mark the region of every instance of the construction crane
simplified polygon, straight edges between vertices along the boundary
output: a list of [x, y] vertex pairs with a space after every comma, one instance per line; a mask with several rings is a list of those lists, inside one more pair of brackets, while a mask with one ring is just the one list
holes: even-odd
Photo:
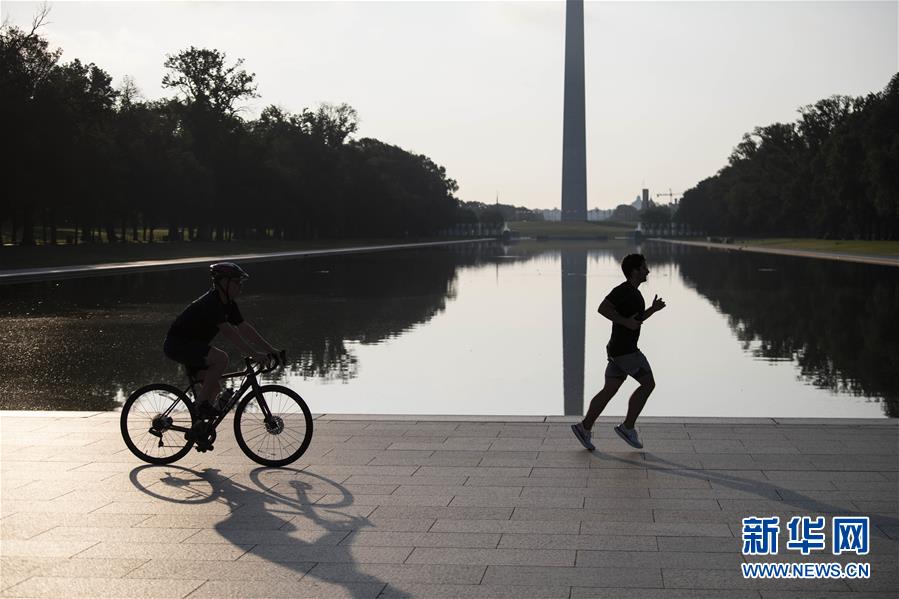
[[654, 194], [657, 196], [655, 197], [665, 196], [669, 198], [669, 203], [673, 203], [674, 199], [677, 194], [674, 194], [671, 189], [672, 188], [669, 188], [668, 193], [660, 193]]

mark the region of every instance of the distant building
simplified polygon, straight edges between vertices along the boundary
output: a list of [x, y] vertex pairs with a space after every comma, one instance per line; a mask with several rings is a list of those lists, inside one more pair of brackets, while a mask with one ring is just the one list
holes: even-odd
[[542, 213], [545, 221], [562, 221], [562, 211], [556, 207], [552, 209], [535, 209], [533, 212]]
[[613, 211], [612, 209], [605, 210], [605, 209], [594, 208], [588, 211], [587, 216], [588, 221], [602, 221], [610, 219]]

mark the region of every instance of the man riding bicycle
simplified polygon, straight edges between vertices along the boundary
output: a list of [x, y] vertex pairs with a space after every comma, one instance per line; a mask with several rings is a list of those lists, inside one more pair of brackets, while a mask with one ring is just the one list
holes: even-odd
[[212, 280], [212, 288], [185, 308], [170, 327], [164, 343], [164, 352], [167, 357], [184, 365], [189, 374], [204, 381], [197, 398], [198, 415], [202, 419], [214, 418], [225, 405], [219, 405], [218, 398], [221, 391], [219, 380], [229, 364], [229, 356], [225, 351], [209, 345], [219, 331], [245, 355], [265, 364], [279, 352], [261, 336], [255, 328], [244, 320], [235, 301], [241, 292], [243, 281], [250, 277], [241, 267], [231, 262], [221, 262], [210, 265], [209, 270]]

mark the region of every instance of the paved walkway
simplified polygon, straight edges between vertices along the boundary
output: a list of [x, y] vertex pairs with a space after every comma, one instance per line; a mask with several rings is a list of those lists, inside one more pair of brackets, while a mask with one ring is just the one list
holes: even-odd
[[649, 238], [650, 241], [687, 245], [732, 251], [741, 251], [831, 260], [899, 267], [899, 258], [889, 256], [873, 255], [847, 254], [823, 251], [802, 250], [744, 245], [740, 243], [729, 244], [699, 241], [692, 241], [661, 238]]
[[255, 253], [137, 261], [68, 266], [0, 270], [0, 283], [16, 283], [20, 282], [121, 274], [142, 271], [169, 270], [192, 267], [217, 261], [229, 261], [252, 262], [369, 252], [464, 244], [495, 240], [492, 238], [446, 241], [358, 246], [312, 250], [302, 250], [279, 252]]
[[[646, 450], [633, 451], [615, 436], [607, 419], [596, 427], [599, 451], [592, 455], [578, 447], [568, 429], [571, 418], [443, 419], [410, 420], [387, 417], [318, 417], [312, 448], [291, 470], [257, 469], [237, 448], [230, 430], [221, 431], [213, 454], [192, 453], [177, 465], [154, 467], [140, 463], [123, 447], [116, 413], [0, 413], [2, 441], [0, 488], [0, 597], [396, 597], [647, 598], [801, 598], [896, 597], [899, 590], [899, 422], [894, 420], [646, 419], [642, 427]], [[829, 549], [806, 558], [785, 548], [786, 526], [780, 536], [781, 553], [767, 561], [868, 562], [873, 570], [869, 580], [746, 580], [740, 572], [741, 556], [741, 518], [749, 516], [781, 516], [825, 514], [829, 531], [831, 515], [870, 515], [872, 522], [870, 556], [832, 556]]]

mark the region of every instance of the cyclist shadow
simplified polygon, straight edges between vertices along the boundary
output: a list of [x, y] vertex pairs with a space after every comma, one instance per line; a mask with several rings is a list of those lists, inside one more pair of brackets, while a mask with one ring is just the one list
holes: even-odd
[[[142, 491], [154, 497], [175, 503], [188, 504], [223, 502], [229, 507], [228, 515], [214, 525], [217, 536], [239, 547], [251, 547], [239, 560], [272, 564], [308, 582], [313, 578], [327, 585], [344, 586], [346, 596], [357, 598], [378, 596], [386, 586], [385, 582], [361, 570], [353, 555], [353, 545], [341, 543], [356, 532], [372, 525], [368, 518], [349, 513], [353, 505], [353, 495], [341, 484], [316, 474], [290, 469], [274, 470], [260, 467], [250, 472], [251, 486], [237, 482], [211, 468], [198, 471], [178, 466], [146, 466], [135, 468], [131, 474], [132, 483]], [[144, 486], [137, 479], [139, 473], [150, 468], [166, 468], [166, 474], [158, 479], [159, 484], [178, 491], [177, 497], [166, 496], [152, 489], [158, 485]], [[273, 484], [265, 484], [259, 475], [267, 472], [277, 473], [281, 480]], [[210, 486], [211, 492], [201, 493], [194, 488], [199, 481]], [[324, 496], [340, 495], [337, 501], [324, 504], [317, 504]], [[393, 587], [391, 597], [409, 597]], [[172, 469], [179, 470], [193, 479], [171, 473]], [[335, 594], [322, 587], [321, 595]], [[293, 478], [287, 480], [282, 475], [289, 472]], [[328, 492], [317, 490], [324, 485]]]
[[[836, 514], [850, 516], [869, 516], [872, 527], [880, 526], [894, 530], [899, 526], [899, 519], [882, 514], [869, 514], [814, 498], [794, 490], [789, 490], [777, 485], [776, 481], [767, 481], [741, 478], [714, 470], [698, 469], [671, 461], [649, 452], [642, 451], [644, 459], [640, 461], [618, 457], [612, 454], [593, 454], [592, 459], [608, 460], [628, 465], [641, 467], [651, 471], [679, 476], [685, 478], [707, 481], [717, 485], [757, 496], [761, 499], [771, 501], [783, 501], [785, 511], [803, 511], [805, 516], [811, 513], [828, 514]], [[753, 510], [749, 509], [747, 515]]]

